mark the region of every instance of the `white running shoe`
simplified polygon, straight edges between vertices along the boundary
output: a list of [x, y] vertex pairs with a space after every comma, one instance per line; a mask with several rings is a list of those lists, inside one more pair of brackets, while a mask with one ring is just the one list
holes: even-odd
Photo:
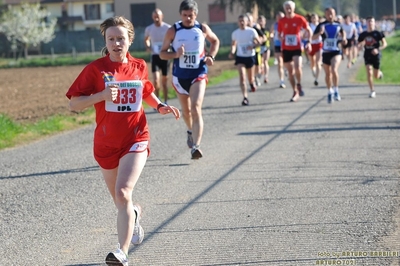
[[201, 151], [198, 146], [194, 146], [191, 151], [191, 155], [192, 155], [191, 159], [195, 159], [195, 160], [199, 159], [203, 157], [203, 155]]
[[120, 249], [120, 245], [118, 243], [118, 247], [116, 251], [114, 252], [110, 252], [107, 256], [105, 260], [105, 261], [107, 265], [122, 266], [128, 266], [128, 258], [126, 254]]
[[375, 91], [371, 91], [370, 95], [368, 96], [371, 98], [375, 98], [376, 96], [376, 92]]
[[139, 222], [141, 218], [141, 207], [138, 205], [134, 205], [133, 207], [136, 215], [133, 234], [131, 241], [132, 244], [137, 245], [141, 244], [143, 240], [144, 236], [144, 231]]

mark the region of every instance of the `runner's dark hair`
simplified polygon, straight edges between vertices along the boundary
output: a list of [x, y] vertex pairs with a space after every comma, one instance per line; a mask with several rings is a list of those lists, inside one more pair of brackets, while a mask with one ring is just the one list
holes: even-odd
[[193, 10], [197, 15], [198, 13], [198, 6], [197, 2], [196, 2], [192, 0], [185, 0], [181, 2], [179, 9], [179, 13], [180, 13], [185, 10], [185, 11], [189, 10]]

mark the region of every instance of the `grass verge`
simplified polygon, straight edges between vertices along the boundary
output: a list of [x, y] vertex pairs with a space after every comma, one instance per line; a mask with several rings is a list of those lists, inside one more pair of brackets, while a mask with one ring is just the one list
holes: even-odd
[[94, 108], [90, 108], [85, 111], [75, 116], [66, 116], [56, 115], [31, 124], [21, 124], [13, 121], [4, 114], [0, 114], [0, 150], [5, 148], [12, 147], [26, 143], [60, 132], [73, 129], [93, 123], [94, 119]]
[[[400, 69], [400, 31], [397, 31], [394, 35], [386, 38], [388, 45], [382, 52], [381, 65], [381, 69], [384, 74], [384, 79], [380, 80], [374, 80], [374, 84], [400, 84], [400, 76], [398, 73], [398, 69]], [[355, 78], [357, 82], [367, 82], [367, 76], [366, 71], [364, 66], [359, 69]], [[360, 60], [363, 60], [362, 56]]]

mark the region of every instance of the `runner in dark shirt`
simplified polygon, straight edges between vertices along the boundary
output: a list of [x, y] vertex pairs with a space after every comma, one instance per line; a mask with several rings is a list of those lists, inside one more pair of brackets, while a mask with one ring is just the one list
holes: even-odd
[[373, 78], [379, 79], [383, 79], [383, 74], [380, 68], [380, 64], [381, 52], [387, 45], [384, 33], [376, 30], [375, 25], [375, 21], [374, 17], [369, 17], [366, 19], [367, 23], [367, 31], [362, 32], [358, 38], [359, 48], [364, 47], [364, 57], [367, 74], [367, 77], [370, 89], [370, 93], [369, 97], [374, 98], [376, 97], [376, 93], [374, 89]]

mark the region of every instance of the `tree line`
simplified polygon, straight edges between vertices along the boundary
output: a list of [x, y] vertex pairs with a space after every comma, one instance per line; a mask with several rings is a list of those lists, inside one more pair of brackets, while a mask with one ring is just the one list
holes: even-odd
[[32, 4], [24, 3], [20, 5], [14, 6], [9, 5], [2, 13], [0, 19], [0, 33], [4, 34], [10, 42], [12, 50], [16, 53], [20, 44], [23, 47], [25, 59], [28, 57], [28, 49], [32, 46], [37, 46], [43, 43], [48, 43], [55, 37], [54, 33], [57, 21], [57, 18], [49, 19], [50, 13], [44, 9], [42, 9], [39, 3]]

